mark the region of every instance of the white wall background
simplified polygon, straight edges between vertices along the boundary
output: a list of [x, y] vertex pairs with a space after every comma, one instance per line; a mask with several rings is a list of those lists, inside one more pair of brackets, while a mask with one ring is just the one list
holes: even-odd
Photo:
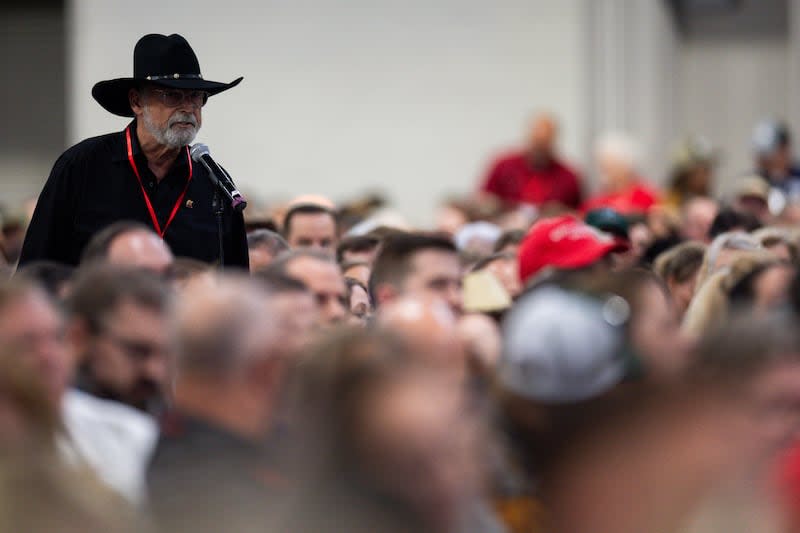
[[800, 57], [790, 53], [792, 46], [787, 18], [789, 7], [787, 0], [743, 0], [739, 11], [727, 14], [711, 13], [689, 21], [681, 51], [680, 91], [679, 97], [683, 130], [704, 134], [714, 141], [721, 151], [718, 173], [719, 188], [724, 192], [742, 175], [753, 168], [750, 140], [755, 124], [769, 116], [788, 120], [795, 134], [794, 144], [796, 155], [800, 155], [800, 125], [790, 111], [800, 99], [800, 95], [791, 90], [790, 73], [799, 66]]
[[437, 201], [446, 193], [472, 189], [493, 154], [521, 140], [532, 112], [543, 107], [555, 111], [562, 120], [562, 150], [573, 159], [585, 153], [583, 136], [586, 129], [584, 0], [227, 0], [164, 1], [160, 0], [72, 0], [68, 7], [69, 63], [69, 142], [124, 127], [125, 120], [105, 113], [90, 96], [91, 85], [98, 80], [131, 75], [132, 50], [137, 38], [146, 33], [182, 33], [195, 48], [205, 77], [226, 82], [241, 74], [246, 78], [239, 87], [213, 98], [204, 111], [204, 125], [198, 137], [231, 172], [241, 189], [252, 191], [266, 201], [314, 191], [342, 200], [370, 188], [385, 191], [399, 208], [415, 222], [427, 223]]
[[680, 59], [680, 39], [671, 8], [662, 0], [586, 0], [587, 30], [586, 64], [589, 80], [585, 87], [589, 121], [585, 131], [586, 160], [590, 161], [593, 155], [592, 146], [597, 135], [608, 130], [620, 130], [631, 134], [639, 142], [641, 155], [640, 173], [654, 183], [661, 183], [667, 170], [668, 148], [676, 136], [676, 74]]

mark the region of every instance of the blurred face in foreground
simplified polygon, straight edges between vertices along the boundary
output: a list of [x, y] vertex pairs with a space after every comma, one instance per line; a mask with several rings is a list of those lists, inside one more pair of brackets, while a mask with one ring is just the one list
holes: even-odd
[[121, 402], [147, 412], [160, 404], [167, 390], [170, 374], [170, 342], [166, 318], [159, 312], [131, 301], [123, 301], [106, 319], [101, 331], [92, 338], [85, 357], [86, 369], [90, 375], [99, 396]]
[[72, 367], [64, 342], [64, 324], [62, 318], [43, 293], [36, 290], [31, 290], [13, 298], [0, 311], [0, 345], [3, 349], [4, 355], [20, 358], [22, 364], [30, 365], [32, 371], [41, 378], [54, 405], [58, 405], [70, 378]]
[[452, 383], [462, 384], [466, 374], [466, 362], [457, 328], [458, 322], [452, 310], [442, 299], [435, 296], [413, 296], [407, 295], [392, 301], [380, 307], [378, 314], [378, 324], [400, 335], [410, 343], [414, 357], [423, 366]]
[[771, 365], [754, 378], [749, 390], [749, 395], [752, 402], [752, 425], [753, 435], [758, 438], [762, 452], [767, 459], [795, 442], [800, 430], [800, 364], [796, 361], [783, 361]]
[[477, 432], [464, 410], [459, 389], [443, 386], [432, 376], [419, 373], [411, 373], [382, 386], [373, 392], [368, 399], [363, 416], [360, 449], [368, 475], [392, 495], [408, 502], [439, 531], [451, 531], [464, 497], [475, 493], [478, 476], [474, 455]]

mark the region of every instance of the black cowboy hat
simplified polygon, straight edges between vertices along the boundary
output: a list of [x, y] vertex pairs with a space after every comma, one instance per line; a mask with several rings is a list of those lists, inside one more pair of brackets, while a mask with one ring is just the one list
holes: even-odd
[[117, 116], [134, 117], [128, 98], [129, 90], [142, 83], [150, 82], [162, 86], [179, 89], [202, 90], [214, 95], [238, 85], [243, 78], [238, 78], [229, 83], [224, 83], [204, 80], [201, 74], [198, 60], [194, 52], [185, 38], [177, 34], [167, 36], [158, 34], [148, 34], [141, 38], [135, 46], [133, 56], [134, 62], [133, 77], [107, 80], [96, 83], [92, 89], [92, 95], [103, 108]]

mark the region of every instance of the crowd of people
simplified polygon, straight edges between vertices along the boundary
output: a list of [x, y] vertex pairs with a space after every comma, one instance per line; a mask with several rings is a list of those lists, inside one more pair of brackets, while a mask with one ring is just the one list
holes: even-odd
[[[617, 132], [597, 140], [597, 180], [582, 176], [557, 153], [557, 121], [547, 113], [535, 117], [527, 146], [499, 158], [472, 192], [442, 202], [432, 228], [412, 228], [378, 196], [337, 203], [312, 191], [285, 203], [250, 205], [244, 213], [220, 206], [220, 225], [199, 206], [212, 203], [213, 181], [188, 151], [207, 97], [237, 85], [205, 81], [189, 45], [181, 36], [148, 35], [135, 47], [134, 77], [98, 83], [94, 96], [105, 109], [134, 119], [125, 132], [89, 139], [60, 157], [36, 207], [24, 220], [6, 220], [2, 250], [6, 262], [0, 300], [0, 532], [412, 532], [451, 533], [800, 531], [800, 170], [793, 165], [789, 127], [774, 120], [757, 125], [753, 137], [753, 167], [737, 177], [729, 195], [716, 195], [716, 151], [703, 137], [682, 140], [663, 188], [643, 176], [633, 139]], [[109, 205], [81, 194], [91, 180], [104, 180]]]

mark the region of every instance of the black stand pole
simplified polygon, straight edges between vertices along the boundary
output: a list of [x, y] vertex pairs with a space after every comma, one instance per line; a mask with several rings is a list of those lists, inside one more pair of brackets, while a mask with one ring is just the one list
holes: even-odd
[[212, 202], [212, 207], [217, 223], [218, 247], [218, 257], [220, 270], [224, 270], [224, 257], [223, 234], [223, 221], [224, 207], [220, 199], [219, 188], [218, 184], [215, 184]]

